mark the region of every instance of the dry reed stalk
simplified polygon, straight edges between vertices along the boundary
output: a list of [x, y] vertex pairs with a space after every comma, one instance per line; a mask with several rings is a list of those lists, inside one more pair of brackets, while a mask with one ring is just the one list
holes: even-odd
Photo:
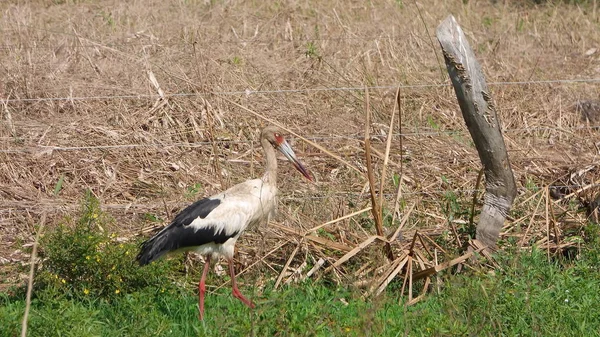
[[[421, 245], [425, 251], [429, 256], [432, 260], [434, 257], [434, 255], [427, 249], [430, 248], [426, 245], [424, 239], [423, 241], [424, 234], [420, 234], [418, 238], [418, 239], [421, 244]], [[421, 254], [419, 250], [415, 250], [415, 251], [417, 254]], [[425, 260], [423, 256], [420, 257], [424, 260]]]
[[[544, 195], [540, 195], [540, 197], [536, 206], [532, 214], [531, 214], [529, 223], [523, 236], [520, 242], [519, 243], [519, 247], [523, 247], [524, 244], [527, 238], [527, 236], [533, 224], [542, 200]], [[549, 231], [548, 234], [549, 236]]]
[[400, 294], [404, 294], [407, 285], [408, 283], [408, 289], [409, 295], [408, 300], [409, 302], [412, 298], [412, 284], [413, 282], [412, 277], [413, 273], [412, 268], [413, 257], [410, 255], [408, 255], [407, 262], [407, 266], [406, 271], [404, 275], [403, 284], [401, 289]]
[[[268, 265], [265, 261], [265, 257], [266, 258], [282, 248], [284, 246], [288, 244], [291, 240], [287, 240], [282, 243], [275, 248], [273, 249], [241, 271], [237, 274], [236, 273], [236, 278], [252, 269], [257, 264], [262, 262]], [[229, 282], [225, 282], [220, 285], [215, 288], [214, 287], [213, 293], [229, 284]]]
[[[102, 74], [97, 64], [94, 63], [91, 58], [86, 48], [82, 48], [83, 52], [84, 55], [90, 66], [94, 71], [97, 75], [102, 75]], [[80, 35], [73, 26], [72, 29], [75, 35], [80, 46], [83, 46], [82, 39]]]
[[410, 207], [405, 213], [403, 217], [400, 222], [399, 226], [398, 227], [394, 233], [389, 239], [389, 242], [394, 242], [400, 234], [401, 231], [404, 226], [408, 220], [413, 211], [415, 206], [416, 206], [416, 202], [410, 206]]
[[291, 274], [288, 278], [284, 283], [285, 285], [289, 285], [294, 279], [295, 277], [298, 279], [303, 279], [303, 277], [301, 277], [302, 270], [303, 270], [306, 268], [307, 264], [306, 258], [295, 270], [293, 270]]
[[27, 335], [28, 320], [31, 303], [31, 299], [33, 288], [33, 283], [35, 267], [35, 261], [37, 257], [37, 248], [39, 244], [39, 239], [43, 230], [46, 220], [46, 213], [43, 213], [40, 222], [33, 245], [32, 250], [30, 262], [30, 269], [27, 288], [26, 299], [25, 305], [26, 303], [25, 311], [23, 316], [22, 325], [21, 336], [26, 337]]
[[339, 259], [333, 264], [324, 271], [327, 272], [333, 268], [337, 268], [354, 256], [364, 249], [369, 245], [376, 240], [379, 240], [383, 242], [387, 242], [387, 238], [380, 236], [371, 236], [362, 242], [357, 246], [343, 256]]
[[317, 243], [326, 247], [338, 250], [347, 252], [352, 250], [351, 246], [346, 245], [327, 239], [319, 237], [312, 235], [305, 235], [301, 232], [288, 227], [277, 224], [272, 224], [271, 227], [277, 228], [284, 231], [298, 236], [303, 237], [310, 241]]
[[290, 256], [286, 262], [286, 263], [282, 269], [275, 283], [274, 288], [274, 290], [278, 288], [280, 283], [282, 280], [287, 269], [296, 255], [299, 249], [303, 242], [302, 238], [298, 243], [295, 248], [290, 255]]
[[[384, 160], [381, 171], [380, 177], [380, 181], [379, 192], [380, 190], [379, 199], [379, 205], [382, 209], [383, 207], [384, 184], [387, 177], [386, 173], [389, 160], [390, 162], [390, 151], [393, 132], [393, 125], [395, 117], [396, 111], [396, 105], [395, 103], [392, 109], [392, 114], [390, 118], [390, 122], [387, 134], [386, 146], [385, 151]], [[396, 92], [396, 97], [395, 101], [397, 102], [399, 95], [400, 89], [398, 88]], [[402, 151], [402, 148], [399, 150]]]
[[428, 240], [436, 249], [440, 250], [443, 254], [447, 255], [448, 253], [439, 245], [432, 239], [427, 235], [421, 234], [421, 236]]
[[443, 82], [446, 78], [446, 73], [443, 66], [438, 54], [439, 54], [437, 51], [436, 46], [433, 41], [432, 35], [429, 31], [429, 27], [425, 21], [418, 3], [417, 0], [413, 1], [418, 13], [418, 15], [426, 31], [427, 35], [429, 39], [430, 45], [436, 58], [437, 64], [440, 71], [441, 78], [439, 79]]
[[[546, 233], [548, 240], [549, 243], [550, 241], [550, 218], [548, 215], [548, 203], [550, 199], [550, 188], [547, 187], [543, 190], [547, 193], [544, 193], [544, 199], [546, 199], [546, 204], [545, 202], [546, 208]], [[548, 249], [546, 251], [548, 261], [550, 261], [550, 245], [548, 245]], [[558, 236], [556, 232], [556, 227], [553, 228], [555, 228], [554, 239], [556, 244], [558, 244]]]
[[[455, 226], [453, 222], [449, 219], [448, 223], [453, 233], [458, 247], [462, 247], [462, 243], [459, 236]], [[449, 209], [449, 204], [448, 207]]]
[[406, 271], [404, 275], [403, 283], [400, 294], [404, 294], [406, 287], [408, 283], [409, 301], [412, 299], [412, 291], [413, 277], [412, 279], [413, 272], [412, 268], [414, 256], [414, 252], [415, 244], [419, 235], [418, 231], [415, 231], [407, 254], [407, 266]]
[[[407, 305], [412, 305], [416, 303], [425, 296], [429, 288], [431, 281], [430, 277], [426, 277], [425, 280], [421, 294], [417, 296], [417, 297], [413, 299], [408, 301]], [[418, 264], [419, 262], [419, 267], [423, 270], [425, 269], [425, 265], [423, 256], [419, 256], [417, 260]], [[428, 252], [429, 255], [433, 256], [432, 254]]]
[[[8, 103], [3, 98], [1, 101], [3, 106], [5, 118], [7, 123], [8, 128], [12, 137], [16, 137], [16, 131], [10, 110], [8, 108]], [[5, 99], [10, 99], [10, 93], [7, 98]]]
[[410, 258], [409, 256], [403, 253], [401, 257], [398, 259], [400, 260], [398, 264], [394, 266], [393, 267], [392, 269], [382, 281], [378, 282], [379, 286], [378, 286], [376, 291], [375, 291], [374, 295], [377, 296], [382, 293], [389, 284], [404, 267], [406, 265]]
[[314, 227], [310, 229], [305, 232], [305, 236], [324, 227], [328, 225], [333, 224], [346, 219], [351, 218], [355, 216], [363, 213], [372, 209], [372, 208], [373, 207], [369, 206], [365, 208], [360, 210], [335, 219], [324, 223], [318, 226]]
[[[375, 181], [373, 173], [373, 167], [370, 150], [370, 137], [371, 119], [369, 95], [368, 87], [365, 87], [365, 114], [366, 118], [365, 127], [365, 136], [364, 140], [367, 172], [372, 208], [371, 206], [371, 211], [373, 215], [378, 236], [384, 237], [384, 234], [382, 216], [382, 206], [377, 201], [375, 189]], [[390, 261], [394, 259], [392, 250], [390, 245], [387, 241], [384, 248], [386, 255]], [[379, 193], [383, 193], [383, 191], [379, 191]]]
[[319, 259], [316, 263], [302, 279], [303, 280], [305, 280], [309, 278], [316, 272], [324, 265], [325, 261], [323, 258], [319, 258]]
[[[556, 238], [558, 238], [558, 230], [557, 225], [556, 227], [557, 221], [555, 215], [554, 207], [558, 206], [557, 205], [553, 203], [549, 202], [550, 198], [548, 194], [546, 198], [548, 212], [551, 218], [550, 219], [554, 228]], [[548, 188], [548, 192], [549, 194], [549, 190]]]
[[494, 268], [499, 270], [503, 270], [503, 269], [495, 260], [488, 250], [487, 250], [482, 242], [476, 239], [474, 239], [469, 242], [469, 248], [471, 248], [475, 250], [479, 250], [479, 253], [483, 255], [487, 260]]
[[429, 277], [453, 266], [463, 262], [467, 260], [471, 257], [476, 253], [479, 253], [487, 248], [483, 246], [468, 252], [459, 257], [443, 263], [438, 265], [433, 266], [424, 270], [418, 271], [420, 272], [415, 273], [414, 277], [415, 281], [425, 277]]
[[[396, 217], [399, 213], [400, 201], [402, 194], [402, 182], [404, 174], [403, 167], [403, 147], [402, 124], [402, 105], [400, 99], [400, 88], [398, 88], [396, 92], [395, 102], [395, 106], [398, 106], [398, 131], [401, 136], [399, 138], [399, 154], [400, 158], [398, 184], [395, 194], [394, 209], [392, 216], [392, 224], [395, 223]], [[404, 220], [397, 230], [393, 237], [394, 238], [398, 235], [404, 223]], [[411, 212], [415, 205], [414, 203], [409, 212]]]

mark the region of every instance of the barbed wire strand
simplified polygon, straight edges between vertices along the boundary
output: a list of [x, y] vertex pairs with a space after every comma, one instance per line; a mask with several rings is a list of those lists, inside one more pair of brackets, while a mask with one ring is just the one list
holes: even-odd
[[[364, 91], [366, 87], [333, 87], [315, 88], [293, 89], [269, 90], [246, 90], [214, 92], [207, 91], [191, 93], [176, 93], [164, 95], [167, 97], [189, 97], [207, 95], [222, 95], [226, 96], [237, 95], [244, 95], [248, 96], [255, 95], [280, 94], [318, 92], [333, 91]], [[114, 95], [92, 96], [51, 97], [25, 98], [18, 98], [0, 99], [0, 102], [6, 103], [31, 102], [60, 101], [75, 101], [125, 99], [159, 99], [163, 96], [156, 94], [140, 94], [136, 95]], [[546, 80], [490, 82], [486, 85], [493, 86], [524, 85], [555, 84], [595, 83], [600, 83], [600, 78], [586, 78], [584, 79], [556, 79]], [[449, 83], [433, 83], [435, 84], [392, 85], [372, 86], [368, 87], [369, 90], [414, 89], [448, 87], [452, 85]]]
[[[250, 140], [216, 140], [212, 142], [207, 141], [188, 143], [179, 142], [175, 143], [119, 144], [109, 145], [73, 146], [38, 145], [25, 148], [15, 149], [0, 149], [0, 153], [34, 153], [38, 154], [46, 152], [59, 151], [75, 151], [98, 150], [117, 150], [137, 148], [156, 148], [163, 149], [176, 147], [193, 148], [201, 147], [211, 145], [214, 143], [227, 145], [242, 144], [253, 144], [254, 142]], [[600, 125], [591, 125], [587, 126], [563, 127], [542, 127], [520, 128], [508, 128], [501, 131], [505, 133], [522, 132], [526, 131], [530, 132], [543, 131], [559, 131], [566, 132], [575, 130], [598, 129]], [[452, 135], [460, 133], [466, 133], [468, 130], [447, 130], [445, 131], [435, 131], [413, 132], [394, 133], [391, 137], [425, 137], [447, 135]], [[357, 135], [342, 135], [338, 136], [307, 136], [306, 138], [312, 141], [345, 140], [362, 140], [365, 136]], [[383, 138], [388, 137], [385, 135], [372, 135], [372, 138]], [[6, 139], [14, 139], [11, 137], [6, 137]]]
[[[309, 42], [332, 42], [355, 41], [382, 41], [386, 40], [395, 41], [405, 41], [407, 37], [400, 35], [387, 35], [382, 31], [380, 35], [372, 36], [349, 36], [345, 35], [314, 37], [296, 37], [292, 39], [280, 38], [258, 38], [248, 39], [232, 38], [231, 40], [219, 39], [210, 39], [196, 40], [189, 42], [160, 42], [160, 39], [146, 34], [131, 34], [129, 38], [132, 39], [148, 38], [148, 41], [122, 42], [113, 43], [109, 42], [105, 43], [101, 42], [86, 44], [82, 44], [75, 42], [78, 36], [72, 33], [30, 27], [32, 29], [73, 38], [72, 45], [68, 45], [64, 40], [58, 41], [53, 45], [49, 45], [46, 41], [38, 40], [27, 40], [27, 44], [21, 43], [12, 43], [0, 44], [0, 50], [10, 51], [17, 50], [55, 49], [66, 46], [72, 49], [105, 47], [109, 48], [126, 47], [192, 47], [195, 45], [205, 46], [209, 45], [230, 44], [238, 44], [244, 46], [250, 44], [271, 44], [275, 42], [286, 43]], [[0, 32], [6, 33], [11, 31], [11, 29], [0, 29]], [[14, 29], [13, 31], [20, 33], [23, 31]]]
[[[368, 201], [369, 196], [368, 193], [346, 191], [323, 195], [305, 195], [298, 197], [290, 195], [281, 195], [280, 200], [287, 201], [326, 200], [324, 199], [335, 198], [361, 197]], [[49, 203], [48, 205], [22, 206], [6, 206], [0, 207], [0, 213], [5, 213], [38, 210], [42, 211], [52, 209], [56, 211], [78, 208], [82, 205], [78, 203], [63, 204], [55, 203]], [[187, 203], [179, 202], [173, 202], [171, 203], [158, 203], [136, 204], [131, 203], [125, 204], [105, 204], [100, 206], [105, 209], [115, 209], [120, 210], [158, 208], [162, 209], [166, 206], [173, 207], [184, 207]], [[445, 194], [450, 193], [466, 195], [471, 195], [476, 192], [484, 192], [486, 189], [441, 189], [426, 191], [409, 191], [401, 193], [406, 196], [439, 194]], [[580, 188], [582, 185], [552, 185], [551, 187], [556, 189], [571, 188]], [[394, 198], [397, 196], [392, 193], [383, 193], [384, 198]], [[517, 188], [517, 192], [524, 192], [531, 191], [531, 188]], [[591, 184], [588, 188], [600, 187], [600, 184]]]

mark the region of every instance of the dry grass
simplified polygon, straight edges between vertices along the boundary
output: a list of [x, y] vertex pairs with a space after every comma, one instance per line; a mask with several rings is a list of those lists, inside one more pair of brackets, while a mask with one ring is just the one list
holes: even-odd
[[[600, 78], [599, 15], [591, 8], [565, 5], [527, 6], [508, 3], [425, 1], [328, 2], [154, 1], [63, 1], [4, 2], [0, 4], [2, 39], [0, 49], [0, 97], [3, 101], [0, 132], [0, 278], [6, 279], [1, 287], [20, 282], [19, 265], [29, 259], [24, 249], [34, 242], [34, 225], [46, 211], [50, 228], [78, 210], [84, 189], [90, 188], [119, 226], [109, 229], [131, 237], [153, 227], [145, 213], [167, 221], [178, 209], [200, 195], [208, 195], [261, 173], [263, 161], [255, 139], [263, 123], [241, 105], [315, 142], [347, 163], [296, 138], [297, 152], [316, 177], [317, 183], [312, 186], [282, 164], [280, 215], [268, 229], [247, 234], [238, 246], [245, 273], [261, 268], [267, 277], [282, 282], [304, 278], [310, 266], [326, 260], [325, 268], [375, 234], [366, 212], [325, 226], [311, 234], [309, 229], [369, 206], [364, 150], [364, 85], [368, 86], [372, 113], [370, 131], [374, 170], [377, 180], [385, 158], [387, 134], [398, 84], [409, 86], [400, 89], [402, 131], [406, 136], [391, 138], [388, 174], [383, 187], [385, 209], [393, 209], [397, 191], [389, 176], [399, 172], [402, 162], [401, 213], [411, 212], [393, 243], [398, 256], [410, 246], [415, 233], [444, 238], [469, 215], [449, 221], [447, 192], [453, 192], [457, 202], [468, 210], [481, 166], [464, 123], [431, 34], [442, 19], [452, 12], [464, 29], [487, 76], [500, 115], [519, 190], [513, 219], [507, 224], [503, 237], [517, 236], [526, 245], [536, 242], [554, 248], [566, 244], [563, 226], [582, 226], [586, 218], [564, 203], [551, 200], [544, 189], [557, 181], [572, 185], [570, 174], [591, 166], [577, 186], [597, 184], [600, 177], [598, 131], [588, 127], [574, 107], [580, 99], [598, 99], [598, 82], [494, 84], [498, 83]], [[387, 262], [380, 250], [365, 248], [350, 259], [360, 261], [352, 279], [375, 279], [397, 267], [398, 261]], [[437, 264], [455, 257], [428, 243], [432, 256], [420, 258], [421, 263]], [[328, 270], [330, 276], [341, 281], [348, 269], [342, 264]], [[388, 238], [394, 234], [398, 224], [386, 228]], [[202, 187], [196, 196], [189, 192], [196, 183]], [[321, 88], [355, 88], [359, 90], [337, 90]], [[381, 246], [378, 240], [367, 247]]]

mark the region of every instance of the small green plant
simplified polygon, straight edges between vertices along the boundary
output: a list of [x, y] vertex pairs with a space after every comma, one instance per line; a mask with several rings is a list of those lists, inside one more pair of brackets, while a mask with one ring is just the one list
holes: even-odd
[[485, 27], [491, 27], [494, 21], [491, 17], [487, 17], [487, 16], [482, 19], [483, 22], [482, 22]]
[[318, 49], [314, 42], [310, 41], [307, 44], [306, 48], [305, 55], [310, 58], [315, 58], [320, 59], [321, 57], [318, 51]]
[[111, 12], [100, 11], [100, 15], [106, 23], [108, 26], [113, 27], [115, 26], [115, 22]]
[[240, 57], [236, 56], [235, 55], [232, 59], [231, 63], [234, 65], [241, 65], [242, 63], [242, 59]]
[[336, 240], [335, 236], [328, 232], [322, 228], [321, 228], [317, 230], [317, 232], [318, 236], [326, 238], [330, 240]]
[[525, 188], [530, 191], [535, 192], [539, 191], [540, 188], [537, 185], [534, 180], [533, 180], [529, 177], [527, 177], [525, 184]]
[[464, 209], [463, 211], [461, 205], [459, 202], [457, 194], [453, 191], [448, 191], [444, 193], [444, 199], [446, 202], [445, 212], [450, 219], [453, 220], [455, 215], [464, 213]]
[[363, 228], [367, 230], [369, 230], [373, 228], [375, 224], [373, 219], [369, 216], [364, 213], [363, 214], [359, 216], [357, 223]]
[[196, 199], [198, 194], [203, 190], [202, 185], [201, 183], [195, 183], [187, 188], [187, 190], [185, 194], [185, 197], [188, 199]]
[[438, 131], [441, 129], [439, 124], [434, 120], [432, 116], [427, 116], [427, 122], [432, 129]]
[[400, 180], [400, 175], [396, 173], [394, 173], [394, 175], [392, 177], [394, 187], [397, 188], [399, 186]]
[[35, 284], [37, 289], [64, 294], [74, 298], [96, 298], [111, 299], [144, 287], [150, 285], [160, 285], [164, 287], [169, 287], [170, 282], [165, 282], [164, 278], [170, 262], [166, 261], [156, 261], [152, 268], [140, 268], [135, 260], [138, 247], [135, 243], [116, 242], [116, 234], [110, 234], [102, 228], [110, 224], [111, 218], [100, 209], [98, 200], [87, 190], [81, 216], [75, 224], [68, 225], [68, 221], [60, 225], [42, 239], [40, 253], [44, 261], [36, 276]]
[[55, 196], [59, 194], [62, 189], [64, 181], [65, 175], [64, 177], [64, 173], [59, 179], [56, 185], [55, 186], [53, 194], [55, 195]]
[[144, 213], [143, 216], [144, 221], [149, 222], [161, 222], [162, 220], [160, 217], [154, 214], [150, 213]]
[[516, 27], [516, 31], [519, 32], [523, 32], [524, 30], [525, 22], [522, 17], [517, 20]]

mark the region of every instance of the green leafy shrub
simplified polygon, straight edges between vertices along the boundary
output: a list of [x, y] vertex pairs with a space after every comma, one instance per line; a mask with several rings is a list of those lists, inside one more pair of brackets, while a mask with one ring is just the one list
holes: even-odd
[[117, 242], [115, 234], [110, 234], [102, 228], [114, 221], [105, 213], [101, 211], [98, 200], [88, 191], [86, 195], [83, 210], [79, 220], [72, 224], [62, 224], [43, 238], [41, 244], [41, 255], [43, 261], [36, 277], [36, 285], [38, 289], [52, 290], [73, 297], [84, 297], [110, 299], [136, 290], [148, 286], [154, 286], [161, 291], [172, 289], [171, 282], [167, 277], [173, 263], [165, 260], [153, 262], [152, 268], [140, 268], [135, 259], [138, 249], [138, 244], [129, 242]]

